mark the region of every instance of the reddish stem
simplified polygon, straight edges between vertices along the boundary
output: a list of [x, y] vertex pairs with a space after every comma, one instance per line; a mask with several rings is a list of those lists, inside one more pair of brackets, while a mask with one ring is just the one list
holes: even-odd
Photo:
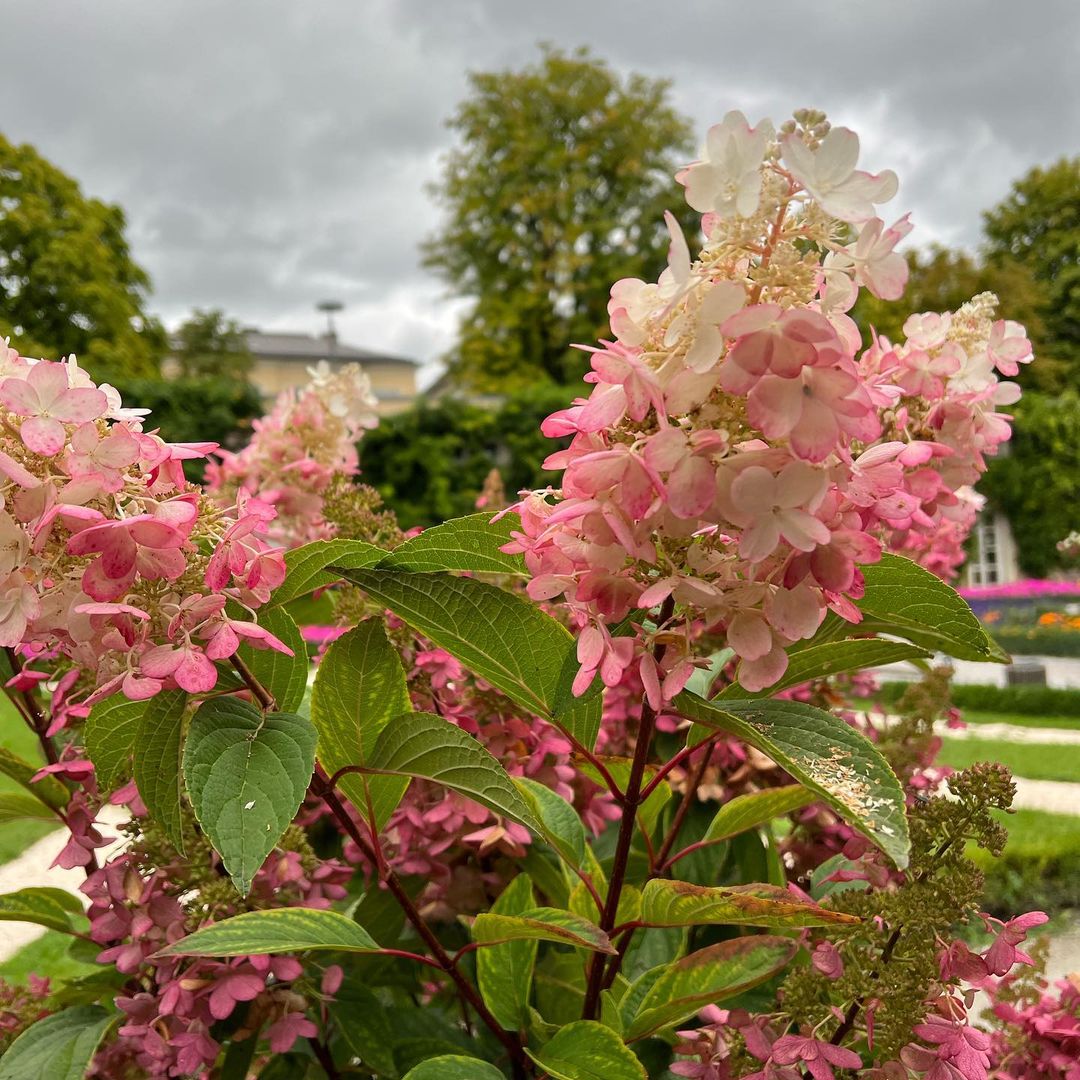
[[376, 850], [356, 825], [340, 800], [320, 777], [313, 778], [313, 785], [344, 829], [369, 861], [378, 868], [387, 887], [433, 956], [433, 965], [439, 968], [452, 979], [461, 995], [508, 1052], [515, 1077], [525, 1077], [527, 1059], [517, 1036], [505, 1030], [490, 1012], [477, 990], [461, 973], [402, 885], [395, 872], [387, 866], [381, 852]]
[[276, 702], [273, 696], [259, 681], [247, 665], [240, 657], [238, 653], [234, 653], [230, 659], [235, 669], [258, 702], [263, 711], [272, 711], [276, 709]]
[[[703, 753], [694, 771], [687, 779], [686, 787], [667, 834], [652, 865], [654, 872], [661, 872], [689, 812], [708, 766], [710, 753]], [[711, 742], [708, 747], [711, 751]]]

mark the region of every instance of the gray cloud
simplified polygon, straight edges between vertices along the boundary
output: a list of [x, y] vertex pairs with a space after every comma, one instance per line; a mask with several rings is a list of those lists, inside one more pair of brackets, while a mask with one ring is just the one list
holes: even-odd
[[449, 344], [459, 309], [419, 266], [417, 244], [439, 219], [424, 189], [450, 139], [443, 122], [465, 91], [467, 70], [519, 65], [532, 59], [540, 39], [568, 47], [586, 43], [618, 68], [672, 78], [675, 100], [701, 131], [732, 107], [778, 119], [810, 103], [861, 133], [868, 168], [894, 167], [903, 179], [896, 214], [913, 209], [917, 242], [977, 243], [981, 210], [993, 204], [1026, 168], [1078, 150], [1080, 114], [1073, 78], [1080, 49], [1080, 7], [1072, 0], [1040, 0], [1022, 6], [1002, 0], [909, 0], [902, 4], [839, 0], [795, 4], [792, 0], [686, 0], [661, 8], [636, 0], [441, 0], [325, 0], [300, 4], [274, 0], [98, 0], [0, 0], [6, 49], [0, 77], [6, 135], [35, 144], [94, 194], [120, 203], [128, 211], [135, 254], [155, 279], [155, 309], [174, 322], [193, 306], [221, 306], [246, 323], [279, 328], [316, 328], [315, 301], [333, 295], [346, 303], [341, 332], [356, 343], [432, 360]]

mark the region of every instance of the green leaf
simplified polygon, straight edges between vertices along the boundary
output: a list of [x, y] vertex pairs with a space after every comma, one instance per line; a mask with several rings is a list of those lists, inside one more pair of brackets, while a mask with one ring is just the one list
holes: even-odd
[[511, 540], [511, 531], [519, 527], [520, 523], [516, 515], [507, 514], [492, 524], [492, 513], [478, 513], [469, 516], [448, 520], [424, 531], [397, 547], [378, 564], [379, 569], [393, 569], [416, 572], [456, 571], [522, 576], [527, 573], [522, 555], [504, 553], [499, 549]]
[[[525, 1025], [539, 939], [524, 937], [481, 949], [476, 952], [477, 980], [483, 1000], [501, 1026], [509, 1030], [519, 1030]], [[501, 893], [492, 907], [489, 917], [501, 918], [522, 915], [535, 906], [531, 878], [520, 872]], [[476, 926], [474, 922], [473, 941], [480, 941]]]
[[50, 821], [56, 824], [60, 824], [56, 815], [46, 804], [36, 797], [20, 792], [0, 792], [0, 825], [14, 820], [29, 819]]
[[794, 784], [755, 792], [735, 797], [717, 812], [701, 839], [705, 842], [717, 842], [758, 827], [778, 817], [784, 816], [814, 801], [815, 794], [800, 784]]
[[[382, 621], [371, 618], [359, 624], [331, 644], [318, 668], [311, 697], [311, 718], [318, 733], [317, 758], [330, 776], [346, 765], [366, 765], [380, 733], [393, 718], [411, 710], [405, 673], [397, 652], [388, 641]], [[410, 783], [405, 777], [349, 774], [340, 777], [337, 786], [366, 819], [369, 815], [369, 798], [378, 827], [382, 827], [400, 801]]]
[[[660, 815], [673, 793], [670, 784], [665, 780], [656, 786], [643, 803], [638, 807], [637, 816], [638, 825], [643, 832], [651, 834]], [[625, 791], [628, 785], [632, 764], [631, 758], [599, 755], [599, 760], [603, 763], [612, 779], [621, 791]], [[589, 760], [578, 762], [578, 768], [606, 791], [607, 785], [598, 769]], [[649, 782], [658, 770], [658, 766], [648, 765], [645, 770], [643, 787]]]
[[0, 895], [0, 921], [16, 921], [33, 923], [66, 933], [72, 933], [74, 928], [70, 919], [73, 914], [81, 916], [84, 910], [77, 897], [61, 889], [49, 887], [30, 887], [14, 892]]
[[139, 719], [136, 740], [138, 751], [134, 757], [134, 778], [141, 797], [154, 821], [158, 823], [180, 853], [184, 852], [181, 803], [181, 756], [182, 732], [187, 696], [182, 690], [161, 692], [146, 703], [146, 707]]
[[336, 1028], [352, 1055], [360, 1059], [365, 1067], [381, 1075], [395, 1078], [398, 1074], [393, 1054], [394, 1032], [387, 1009], [357, 975], [351, 975], [341, 984], [329, 1006], [329, 1012]]
[[0, 772], [6, 775], [53, 809], [64, 809], [70, 797], [67, 787], [53, 775], [47, 775], [37, 782], [32, 782], [31, 778], [38, 772], [40, 766], [29, 763], [3, 747], [0, 747]]
[[274, 699], [277, 710], [284, 713], [296, 712], [304, 698], [310, 666], [306, 646], [300, 631], [291, 616], [281, 609], [269, 608], [259, 612], [258, 623], [291, 649], [293, 653], [291, 657], [274, 649], [258, 649], [243, 643], [237, 651], [240, 658]]
[[368, 766], [382, 772], [431, 780], [460, 793], [498, 813], [538, 833], [543, 832], [526, 803], [497, 759], [472, 736], [452, 723], [430, 713], [405, 713], [391, 721], [379, 735]]
[[396, 614], [532, 714], [546, 716], [591, 749], [599, 729], [602, 702], [600, 696], [556, 702], [566, 665], [576, 664], [574, 639], [568, 630], [527, 600], [475, 579], [432, 573], [421, 574], [384, 570], [343, 570], [343, 575]]
[[88, 754], [95, 767], [95, 777], [102, 791], [109, 791], [132, 777], [132, 759], [136, 744], [140, 720], [151, 701], [130, 701], [122, 694], [118, 693], [96, 703], [91, 709], [84, 726], [83, 735]]
[[647, 1080], [645, 1069], [634, 1054], [614, 1031], [599, 1022], [586, 1020], [572, 1023], [564, 1027], [536, 1053], [527, 1050], [528, 1055], [555, 1080]]
[[0, 1080], [83, 1080], [100, 1043], [117, 1017], [96, 1004], [65, 1009], [36, 1022], [19, 1035], [0, 1059]]
[[642, 892], [640, 921], [651, 927], [673, 927], [699, 925], [746, 925], [773, 928], [820, 926], [834, 924], [856, 924], [861, 921], [858, 917], [824, 908], [775, 885], [754, 884], [725, 887], [706, 887], [675, 880], [654, 879], [647, 882]]
[[482, 1060], [461, 1055], [441, 1055], [422, 1062], [408, 1072], [402, 1080], [504, 1080], [504, 1074], [493, 1065]]
[[577, 812], [569, 802], [545, 785], [525, 777], [512, 777], [512, 781], [523, 797], [541, 826], [541, 834], [556, 851], [573, 867], [580, 868], [585, 858], [586, 835], [584, 826]]
[[375, 565], [387, 555], [386, 551], [361, 540], [337, 539], [316, 541], [287, 552], [284, 557], [287, 569], [286, 579], [274, 592], [269, 603], [259, 611], [264, 612], [270, 607], [280, 606], [308, 593], [341, 580], [342, 574], [327, 571], [326, 567], [333, 563], [356, 568]]
[[[871, 742], [839, 717], [799, 702], [779, 700], [749, 701], [725, 701], [722, 706], [683, 692], [673, 702], [678, 713], [706, 728], [736, 736], [761, 751], [836, 810], [841, 817], [883, 850], [901, 870], [908, 864], [909, 842], [903, 790], [891, 768]], [[698, 728], [690, 732], [687, 743], [699, 742], [703, 733]]]
[[253, 878], [295, 816], [305, 794], [314, 769], [316, 734], [311, 722], [288, 712], [265, 713], [250, 703], [230, 696], [205, 701], [193, 716], [186, 742], [183, 764], [184, 778], [195, 815], [242, 896], [248, 893]]
[[783, 969], [798, 951], [798, 943], [785, 937], [754, 936], [728, 940], [695, 952], [671, 965], [653, 982], [630, 1023], [626, 1035], [629, 1040], [640, 1039], [688, 1018], [706, 1004], [713, 1004], [743, 992], [765, 981]]
[[813, 645], [790, 653], [788, 667], [780, 681], [764, 690], [756, 692], [747, 691], [736, 682], [729, 685], [711, 700], [717, 701], [771, 697], [788, 688], [813, 680], [914, 658], [928, 658], [931, 654], [922, 648], [903, 642], [867, 638], [836, 641]]
[[315, 950], [334, 950], [358, 953], [377, 953], [381, 949], [365, 930], [351, 919], [335, 911], [291, 907], [268, 909], [243, 913], [202, 928], [158, 952], [156, 956], [203, 956], [228, 957], [248, 954], [260, 955]]
[[241, 1040], [231, 1039], [228, 1043], [217, 1080], [247, 1080], [259, 1041], [258, 1033]]
[[535, 996], [537, 1006], [545, 1021], [557, 1024], [568, 1024], [581, 1017], [586, 986], [585, 979], [585, 966], [579, 953], [566, 950], [546, 950], [537, 965], [535, 979]]
[[712, 653], [707, 659], [707, 667], [696, 667], [686, 685], [686, 689], [700, 696], [708, 698], [714, 681], [726, 665], [735, 655], [733, 649], [726, 647]]
[[865, 582], [865, 593], [857, 605], [866, 618], [853, 629], [857, 632], [884, 632], [903, 637], [915, 643], [960, 659], [1006, 663], [1011, 659], [992, 639], [962, 597], [953, 589], [931, 572], [901, 556], [885, 553], [878, 563], [861, 567]]
[[616, 953], [606, 934], [597, 926], [585, 919], [568, 911], [545, 907], [535, 907], [516, 915], [505, 915], [492, 912], [479, 914], [475, 919], [472, 928], [473, 939], [478, 942], [495, 942], [521, 940], [548, 941], [610, 954]]

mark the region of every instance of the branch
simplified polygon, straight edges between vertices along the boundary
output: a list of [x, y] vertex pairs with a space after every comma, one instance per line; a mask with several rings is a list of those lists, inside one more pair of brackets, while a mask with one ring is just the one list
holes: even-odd
[[420, 912], [394, 872], [359, 829], [337, 795], [319, 775], [313, 778], [313, 789], [321, 796], [342, 827], [369, 861], [377, 868], [388, 889], [431, 953], [434, 965], [451, 978], [460, 994], [504, 1047], [510, 1056], [514, 1077], [525, 1077], [528, 1060], [516, 1035], [505, 1030], [490, 1012], [476, 988], [464, 977]]
[[316, 1036], [311, 1036], [307, 1040], [320, 1066], [326, 1074], [328, 1080], [340, 1080], [341, 1075], [336, 1066], [326, 1044]]
[[[642, 705], [631, 769], [624, 794], [622, 814], [604, 910], [601, 917], [600, 928], [607, 934], [616, 926], [618, 908], [627, 871], [630, 851], [636, 825], [637, 811], [642, 801], [643, 780], [655, 733], [656, 712], [645, 698]], [[587, 986], [583, 1009], [583, 1019], [595, 1019], [604, 980], [605, 958], [604, 954], [596, 953], [590, 962]], [[674, 600], [670, 596], [665, 600], [656, 624], [661, 627], [669, 620], [674, 609]], [[661, 645], [656, 650], [656, 660], [661, 661], [667, 646]]]
[[[5, 688], [9, 697], [19, 710], [35, 735], [49, 764], [57, 764], [59, 759], [52, 739], [47, 736], [48, 722], [41, 709], [37, 699], [31, 691], [10, 691]], [[10, 665], [15, 675], [21, 674], [23, 666], [14, 648], [6, 647], [5, 651]]]
[[665, 864], [692, 805], [709, 763], [712, 746], [711, 741], [705, 744], [710, 751], [702, 754], [693, 773], [688, 776], [683, 796], [674, 816], [670, 827], [655, 860], [650, 864], [655, 872], [662, 872]]
[[276, 709], [276, 702], [273, 696], [259, 681], [244, 661], [240, 658], [239, 653], [234, 653], [230, 659], [233, 666], [258, 702], [263, 711], [272, 711]]

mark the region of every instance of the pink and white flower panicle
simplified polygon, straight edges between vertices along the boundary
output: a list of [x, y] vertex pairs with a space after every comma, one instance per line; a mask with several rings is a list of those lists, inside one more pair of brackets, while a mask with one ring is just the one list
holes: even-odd
[[230, 656], [240, 641], [288, 652], [283, 644], [256, 624], [255, 610], [284, 578], [284, 558], [258, 537], [275, 513], [267, 504], [246, 498], [228, 509], [212, 506], [184, 477], [182, 461], [207, 454], [215, 444], [170, 444], [143, 429], [144, 410], [124, 409], [114, 388], [95, 385], [71, 358], [63, 362], [26, 360], [0, 341], [0, 646], [21, 649], [29, 656], [61, 653], [86, 675], [92, 701], [121, 689], [130, 698], [146, 698], [173, 686], [196, 693], [214, 688], [217, 678], [214, 662]]
[[302, 388], [283, 391], [268, 414], [253, 423], [254, 433], [248, 445], [236, 454], [219, 449], [207, 468], [207, 490], [217, 499], [231, 503], [239, 490], [254, 493], [278, 511], [269, 535], [288, 548], [333, 535], [323, 516], [323, 496], [335, 476], [353, 477], [359, 472], [356, 444], [365, 430], [377, 426], [376, 402], [368, 377], [356, 363], [333, 368], [325, 361], [308, 371], [312, 380]]
[[[895, 174], [859, 171], [857, 135], [807, 111], [777, 132], [767, 120], [753, 128], [735, 111], [709, 132], [702, 159], [678, 173], [690, 205], [703, 213], [704, 245], [695, 260], [671, 214], [668, 266], [655, 284], [629, 278], [614, 283], [608, 308], [614, 338], [591, 348], [590, 394], [544, 421], [546, 435], [574, 437], [569, 448], [550, 455], [544, 467], [563, 470], [562, 490], [527, 493], [516, 507], [522, 525], [507, 550], [523, 552], [532, 574], [529, 592], [538, 601], [564, 596], [581, 620], [579, 694], [598, 673], [609, 687], [630, 667], [638, 667], [651, 705], [660, 709], [685, 683], [697, 663], [692, 642], [700, 630], [723, 631], [741, 661], [738, 679], [750, 691], [771, 686], [784, 674], [789, 645], [813, 635], [828, 609], [858, 622], [863, 565], [878, 560], [883, 547], [901, 551], [945, 577], [953, 573], [979, 501], [970, 488], [1011, 428], [998, 408], [1017, 400], [1018, 388], [997, 380], [1033, 358], [1022, 326], [994, 319], [995, 297], [984, 293], [954, 313], [913, 315], [899, 344], [877, 336], [866, 346], [848, 313], [861, 287], [886, 300], [901, 296], [908, 269], [896, 246], [911, 228], [906, 216], [888, 227], [875, 211], [898, 190]], [[609, 628], [635, 610], [651, 611], [670, 598], [671, 615], [658, 625], [641, 617], [634, 637], [613, 636]]]

